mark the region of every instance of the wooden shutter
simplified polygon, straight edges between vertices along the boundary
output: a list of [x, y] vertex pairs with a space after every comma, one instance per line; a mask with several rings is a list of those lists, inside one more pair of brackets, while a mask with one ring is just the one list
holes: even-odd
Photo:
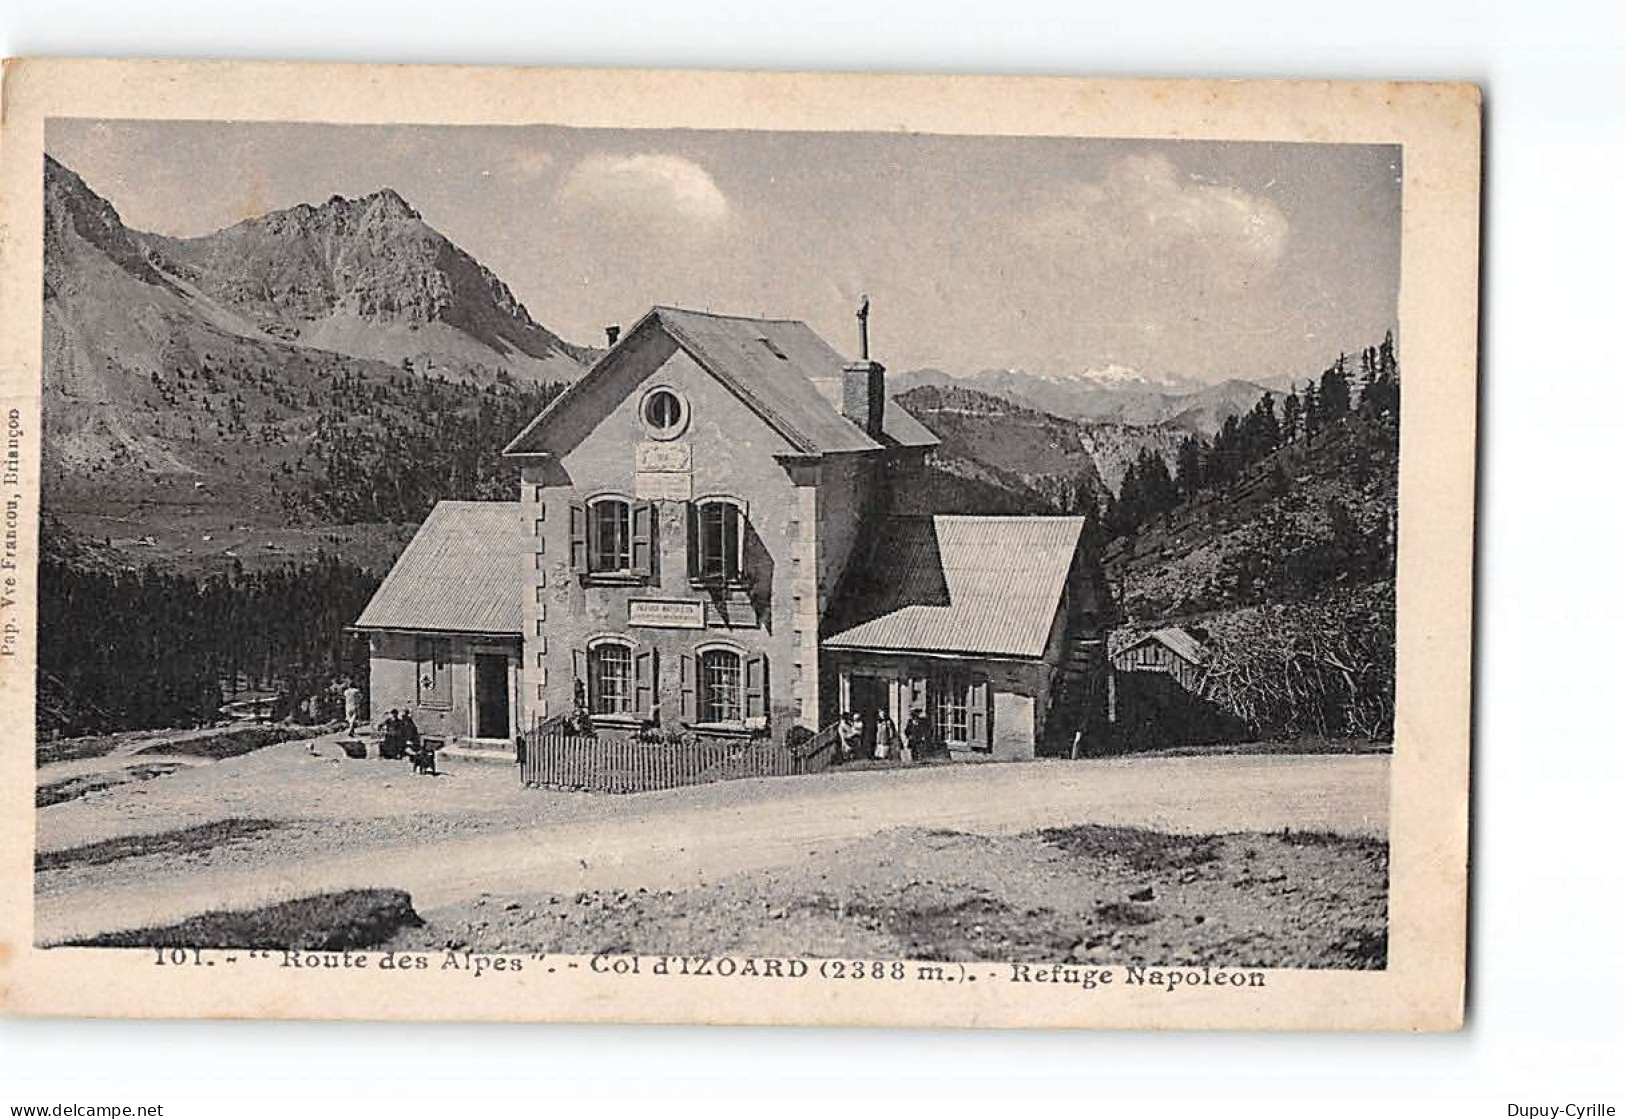
[[973, 749], [991, 750], [991, 714], [989, 708], [989, 689], [985, 679], [972, 681], [969, 687], [968, 704], [968, 726], [969, 744]]
[[685, 654], [680, 657], [681, 717], [684, 722], [694, 722], [698, 720], [698, 698], [696, 664], [692, 656]]
[[571, 570], [577, 573], [585, 573], [588, 569], [588, 530], [587, 507], [581, 501], [571, 501], [569, 510], [570, 560]]
[[588, 655], [585, 649], [573, 649], [572, 654], [572, 664], [574, 679], [582, 681], [586, 681], [588, 673]]
[[688, 573], [690, 580], [699, 580], [702, 576], [700, 553], [700, 537], [701, 529], [698, 505], [692, 501], [687, 503], [687, 541]]
[[725, 541], [725, 548], [729, 549], [725, 562], [727, 566], [733, 568], [735, 577], [742, 581], [746, 580], [745, 547], [748, 519], [748, 505], [742, 501], [735, 506], [734, 515], [730, 516], [728, 522], [733, 528], [733, 539]]
[[652, 650], [643, 650], [634, 654], [634, 707], [637, 714], [644, 718], [652, 717], [656, 690], [656, 653]]
[[631, 569], [634, 574], [647, 577], [653, 574], [654, 503], [646, 501], [633, 504], [630, 511], [631, 535]]
[[745, 715], [747, 719], [765, 718], [768, 712], [768, 658], [764, 655], [757, 655], [746, 659], [744, 666], [745, 684]]

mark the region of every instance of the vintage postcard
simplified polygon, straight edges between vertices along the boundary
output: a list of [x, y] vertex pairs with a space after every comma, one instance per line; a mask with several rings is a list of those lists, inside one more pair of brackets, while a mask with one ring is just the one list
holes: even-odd
[[0, 138], [0, 372], [6, 417], [0, 666], [7, 807], [0, 830], [0, 1005], [12, 1013], [943, 1026], [1445, 1030], [1464, 1020], [1480, 101], [1473, 86], [61, 61], [8, 63]]

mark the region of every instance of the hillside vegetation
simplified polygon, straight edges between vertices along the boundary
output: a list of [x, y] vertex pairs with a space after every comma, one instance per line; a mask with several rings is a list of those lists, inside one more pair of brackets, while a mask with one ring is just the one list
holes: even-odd
[[1113, 538], [1103, 553], [1109, 577], [1117, 588], [1124, 625], [1112, 643], [1118, 649], [1159, 625], [1182, 624], [1210, 650], [1203, 696], [1259, 732], [1278, 735], [1354, 735], [1385, 741], [1392, 738], [1395, 628], [1394, 601], [1399, 447], [1397, 358], [1391, 338], [1361, 355], [1361, 394], [1354, 404], [1343, 358], [1303, 398], [1294, 393], [1278, 418], [1268, 397], [1248, 417], [1222, 430], [1216, 445], [1185, 444], [1173, 473], [1151, 455], [1140, 461], [1102, 517]]

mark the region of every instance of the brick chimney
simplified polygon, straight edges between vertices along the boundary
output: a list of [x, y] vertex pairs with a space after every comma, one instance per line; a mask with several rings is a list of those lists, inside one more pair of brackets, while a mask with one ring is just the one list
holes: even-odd
[[611, 324], [604, 327], [607, 346], [613, 348], [617, 343], [621, 330], [619, 324]]
[[860, 359], [843, 367], [841, 411], [848, 419], [862, 427], [871, 438], [879, 439], [883, 429], [886, 397], [884, 366], [870, 359], [868, 330], [869, 298], [864, 294], [857, 315], [859, 325]]

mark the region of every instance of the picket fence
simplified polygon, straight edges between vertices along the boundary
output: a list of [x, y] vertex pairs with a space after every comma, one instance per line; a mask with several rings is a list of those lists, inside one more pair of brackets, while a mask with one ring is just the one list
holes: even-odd
[[610, 793], [633, 793], [752, 777], [785, 776], [822, 772], [834, 761], [833, 736], [822, 733], [795, 749], [763, 739], [704, 739], [680, 742], [640, 742], [627, 738], [578, 736], [550, 730], [538, 730], [524, 736], [524, 754], [520, 766], [523, 783], [530, 786], [576, 789]]

